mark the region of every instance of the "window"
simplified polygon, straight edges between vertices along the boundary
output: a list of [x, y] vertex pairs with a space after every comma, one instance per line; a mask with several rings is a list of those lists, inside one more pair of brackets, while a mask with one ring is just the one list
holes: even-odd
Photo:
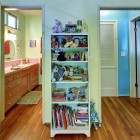
[[17, 16], [16, 16], [11, 13], [6, 13], [5, 16], [5, 25], [7, 25], [9, 27], [16, 29], [18, 29], [18, 20]]

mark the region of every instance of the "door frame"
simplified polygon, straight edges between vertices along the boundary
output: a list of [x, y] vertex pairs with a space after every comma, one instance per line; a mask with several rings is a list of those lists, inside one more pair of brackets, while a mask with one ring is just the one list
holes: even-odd
[[[47, 116], [47, 109], [46, 111], [47, 105], [47, 95], [45, 93], [46, 89], [47, 91], [45, 84], [46, 79], [45, 72], [45, 46], [46, 42], [45, 37], [46, 39], [45, 26], [45, 11], [46, 9], [45, 4], [23, 4], [25, 5], [21, 4], [20, 5], [18, 4], [2, 4], [0, 3], [2, 5], [0, 5], [2, 9], [6, 8], [10, 8], [27, 9], [25, 10], [34, 9], [41, 9], [42, 11], [42, 76], [43, 74], [42, 79], [42, 123], [44, 124], [48, 121], [46, 120]], [[0, 70], [0, 75], [2, 75], [3, 80], [1, 82], [2, 87], [3, 87], [0, 91], [0, 97], [3, 97], [0, 100], [4, 101], [3, 102], [2, 110], [3, 110], [1, 115], [0, 113], [0, 120], [1, 118], [0, 122], [4, 120], [5, 116], [5, 107], [4, 102], [5, 98], [4, 94], [5, 84], [4, 86], [5, 81], [4, 74], [4, 53], [1, 52], [4, 52], [4, 47], [2, 47], [0, 50], [1, 55], [2, 55], [0, 60], [1, 68], [3, 69], [2, 72]], [[1, 46], [3, 46], [2, 44], [4, 44], [4, 32], [3, 33], [3, 39], [0, 43]], [[1, 30], [0, 33], [1, 34], [2, 34]], [[4, 31], [4, 27], [3, 30]]]
[[0, 104], [1, 102], [0, 107], [0, 123], [1, 123], [3, 119], [4, 121], [4, 115], [5, 117], [4, 112], [5, 103], [4, 84], [4, 54], [3, 56], [4, 52], [4, 36], [2, 36], [4, 33], [4, 27], [3, 29], [4, 24], [4, 20], [1, 20], [2, 19], [4, 19], [4, 15], [3, 8], [1, 5], [1, 1], [0, 3], [0, 20], [1, 21], [0, 24], [0, 39], [1, 37], [0, 42]]
[[[116, 74], [116, 96], [114, 97], [118, 97], [118, 22], [117, 20], [100, 20], [100, 25], [102, 21], [103, 22], [105, 22], [102, 24], [110, 24], [114, 25], [114, 38], [115, 36], [114, 41], [114, 48], [115, 60]], [[101, 74], [102, 65], [101, 67], [101, 61], [100, 62], [100, 76]], [[101, 48], [99, 46], [99, 53], [101, 53], [101, 49], [100, 51]], [[101, 88], [102, 90], [102, 86], [101, 84]], [[101, 91], [101, 95], [102, 97], [102, 93]], [[115, 53], [116, 51], [117, 53]], [[101, 54], [100, 56], [101, 58]], [[100, 57], [100, 61], [101, 59]]]
[[135, 57], [134, 53], [135, 55], [135, 50], [134, 46], [135, 42], [135, 38], [134, 27], [135, 27], [134, 22], [136, 19], [140, 17], [140, 14], [136, 16], [129, 20], [129, 45], [130, 43], [129, 48], [129, 53], [130, 67], [130, 97], [132, 97], [136, 98], [136, 93], [135, 80], [136, 82], [135, 73], [136, 75], [135, 70]]

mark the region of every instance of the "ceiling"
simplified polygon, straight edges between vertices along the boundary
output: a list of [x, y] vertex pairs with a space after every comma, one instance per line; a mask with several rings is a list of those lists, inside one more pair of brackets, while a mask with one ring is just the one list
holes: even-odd
[[26, 16], [41, 16], [42, 14], [42, 10], [18, 10], [20, 13]]

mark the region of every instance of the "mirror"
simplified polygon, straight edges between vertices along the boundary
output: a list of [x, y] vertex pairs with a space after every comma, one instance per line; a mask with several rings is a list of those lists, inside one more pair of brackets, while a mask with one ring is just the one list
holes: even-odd
[[4, 49], [5, 59], [8, 60], [13, 59], [15, 54], [15, 46], [14, 42], [10, 41], [12, 40], [8, 40], [4, 42]]

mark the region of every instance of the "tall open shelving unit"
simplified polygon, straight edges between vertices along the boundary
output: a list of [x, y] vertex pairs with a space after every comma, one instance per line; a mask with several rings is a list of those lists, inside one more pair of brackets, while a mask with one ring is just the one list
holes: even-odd
[[[72, 68], [71, 72], [72, 71], [70, 76], [66, 75], [65, 71], [61, 72], [63, 76], [63, 79], [53, 81], [51, 78], [51, 89], [52, 93], [51, 98], [51, 111], [52, 109], [51, 116], [51, 137], [53, 137], [57, 134], [86, 134], [88, 138], [89, 136], [90, 138], [90, 100], [89, 79], [89, 36], [88, 34], [74, 33], [55, 33], [57, 34], [52, 34], [50, 38], [52, 39], [53, 37], [57, 38], [58, 48], [58, 49], [51, 48], [52, 50], [51, 60], [51, 64], [52, 66], [56, 65], [62, 67], [58, 70], [68, 67]], [[56, 53], [56, 49], [65, 53], [66, 59], [65, 61], [61, 60], [61, 61], [57, 60], [58, 54]], [[68, 36], [73, 42], [73, 46], [71, 45], [67, 47], [64, 46], [67, 42]], [[78, 58], [74, 58], [76, 53], [78, 54]], [[63, 44], [61, 44], [62, 42], [63, 40]], [[77, 72], [81, 72], [80, 74]], [[71, 57], [70, 59], [68, 58]], [[53, 67], [52, 70], [53, 72]]]

